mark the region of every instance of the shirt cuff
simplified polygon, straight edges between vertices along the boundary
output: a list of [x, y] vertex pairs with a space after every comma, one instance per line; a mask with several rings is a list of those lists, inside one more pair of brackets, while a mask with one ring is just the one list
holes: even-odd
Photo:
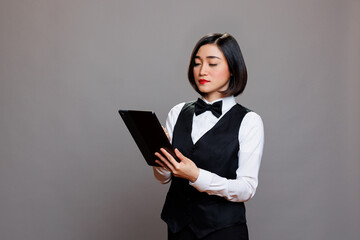
[[196, 181], [194, 182], [189, 181], [189, 184], [197, 189], [198, 191], [203, 192], [209, 189], [210, 184], [212, 179], [212, 173], [208, 171], [201, 169], [199, 169], [199, 175]]
[[169, 182], [171, 179], [171, 172], [166, 169], [162, 167], [155, 167], [154, 165], [153, 170], [154, 174], [156, 179], [162, 183], [164, 184]]

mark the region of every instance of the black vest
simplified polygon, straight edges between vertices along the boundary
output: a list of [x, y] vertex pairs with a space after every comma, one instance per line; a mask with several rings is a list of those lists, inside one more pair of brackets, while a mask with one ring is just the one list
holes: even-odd
[[[236, 171], [238, 167], [238, 157], [239, 145], [238, 136], [240, 125], [245, 114], [251, 111], [238, 104], [234, 106], [206, 133], [193, 145], [191, 136], [193, 116], [195, 107], [194, 102], [190, 103], [186, 103], [180, 113], [174, 128], [172, 144], [174, 148], [178, 148], [183, 155], [191, 159], [198, 167], [211, 172], [228, 179], [236, 179]], [[189, 185], [190, 181], [172, 176], [172, 182], [166, 198], [161, 217], [168, 225], [169, 229], [175, 233], [181, 230], [188, 225], [199, 238], [203, 237], [212, 232], [239, 223], [246, 223], [245, 210], [244, 202], [231, 202], [222, 197], [201, 192]]]

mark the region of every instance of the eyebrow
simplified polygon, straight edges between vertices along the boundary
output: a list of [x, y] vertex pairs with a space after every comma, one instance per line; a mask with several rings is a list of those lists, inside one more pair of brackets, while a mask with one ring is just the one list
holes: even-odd
[[[216, 58], [214, 59], [222, 59], [220, 57], [214, 56], [206, 56], [206, 58], [212, 59]], [[200, 59], [200, 57], [199, 56], [195, 56], [196, 59]]]

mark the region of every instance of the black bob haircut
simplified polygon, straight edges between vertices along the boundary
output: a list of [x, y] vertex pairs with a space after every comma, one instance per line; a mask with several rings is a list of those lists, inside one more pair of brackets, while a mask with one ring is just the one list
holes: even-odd
[[247, 81], [247, 71], [245, 63], [243, 58], [242, 53], [238, 44], [234, 37], [227, 33], [222, 34], [220, 33], [213, 33], [204, 36], [198, 41], [193, 50], [191, 56], [188, 71], [188, 79], [193, 88], [201, 95], [205, 95], [204, 93], [200, 92], [195, 82], [193, 70], [195, 62], [195, 58], [197, 53], [201, 46], [208, 44], [214, 44], [221, 50], [225, 57], [228, 64], [230, 75], [231, 75], [228, 89], [222, 92], [224, 97], [233, 95], [237, 96], [243, 92], [245, 88]]

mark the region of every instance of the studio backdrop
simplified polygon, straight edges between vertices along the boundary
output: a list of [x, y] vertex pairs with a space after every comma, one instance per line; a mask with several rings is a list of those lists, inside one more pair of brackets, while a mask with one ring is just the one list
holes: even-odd
[[250, 240], [300, 240], [304, 239], [357, 240], [360, 235], [360, 133], [359, 129], [360, 115], [360, 2], [356, 0], [257, 0], [199, 0], [195, 1], [143, 0], [110, 0], [96, 1], [74, 0], [0, 0], [0, 240], [19, 240], [166, 239], [166, 224], [160, 220], [160, 214], [168, 187], [157, 182], [118, 114], [118, 109], [154, 110], [163, 125], [169, 110], [178, 103], [193, 100], [198, 96], [187, 81], [187, 67], [192, 48], [200, 37], [210, 32], [229, 32], [237, 39], [243, 52], [249, 75], [248, 84], [243, 94], [236, 98], [237, 102], [257, 112], [263, 119], [265, 130], [265, 146], [259, 178], [259, 186], [253, 199], [246, 203]]

